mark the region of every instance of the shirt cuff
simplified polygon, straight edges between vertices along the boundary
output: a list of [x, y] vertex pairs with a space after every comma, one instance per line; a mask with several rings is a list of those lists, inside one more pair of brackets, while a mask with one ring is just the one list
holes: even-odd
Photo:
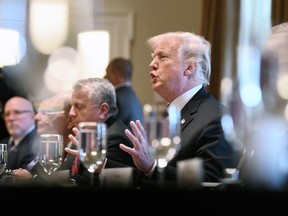
[[157, 165], [157, 163], [155, 160], [154, 163], [152, 167], [149, 172], [145, 174], [147, 177], [151, 178], [152, 175]]

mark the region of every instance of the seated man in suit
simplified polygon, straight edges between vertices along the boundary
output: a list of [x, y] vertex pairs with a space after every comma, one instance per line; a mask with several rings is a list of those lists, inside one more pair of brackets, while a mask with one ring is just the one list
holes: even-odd
[[[74, 86], [74, 91], [73, 89], [69, 115], [69, 122], [63, 120], [61, 121], [66, 123], [66, 127], [70, 125], [78, 127], [78, 123], [87, 121], [98, 122], [105, 122], [108, 128], [107, 159], [105, 168], [128, 167], [135, 167], [131, 156], [123, 151], [119, 147], [119, 143], [123, 143], [128, 146], [132, 146], [132, 144], [123, 132], [127, 128], [123, 122], [116, 116], [117, 112], [115, 91], [113, 86], [107, 79], [93, 78], [87, 79], [79, 80]], [[86, 167], [79, 160], [77, 154], [71, 155], [69, 154], [64, 162], [58, 170], [70, 169], [72, 177], [75, 179], [77, 185], [84, 186], [90, 186], [90, 174]], [[55, 124], [46, 124], [45, 129], [43, 121], [40, 121], [42, 113], [47, 106], [51, 106], [51, 99], [48, 103], [42, 102], [40, 105], [38, 114], [35, 116], [39, 125], [39, 132], [43, 133], [52, 132], [60, 133], [60, 130], [54, 131], [57, 128], [56, 121], [52, 121]], [[45, 183], [45, 174], [41, 171], [40, 177], [38, 175], [41, 169], [37, 168], [36, 172], [31, 172], [37, 174], [35, 180], [40, 181], [39, 183]], [[95, 186], [99, 185], [98, 173], [95, 173]], [[58, 113], [58, 115], [53, 117], [54, 120], [61, 115], [68, 114], [68, 110], [64, 113]], [[14, 170], [14, 175], [20, 177], [20, 170]], [[73, 145], [69, 145], [66, 149], [69, 148], [68, 153], [74, 149]], [[58, 103], [58, 108], [63, 106]], [[72, 134], [68, 135], [74, 138]], [[32, 178], [31, 173], [29, 178]], [[64, 134], [68, 137], [67, 133]], [[78, 130], [75, 127], [74, 130]], [[76, 144], [78, 143], [76, 139]]]
[[35, 118], [34, 120], [35, 115], [34, 108], [32, 102], [22, 97], [15, 96], [9, 99], [6, 103], [4, 109], [3, 117], [5, 121], [5, 125], [9, 134], [9, 136], [0, 141], [2, 143], [8, 144], [8, 158], [7, 169], [26, 168], [30, 161], [34, 159], [37, 153], [34, 145], [37, 141], [38, 137], [36, 129]]
[[[225, 168], [236, 168], [237, 162], [236, 153], [230, 143], [226, 140], [221, 121], [223, 113], [229, 111], [225, 107], [210, 94], [205, 88], [209, 83], [211, 71], [210, 59], [211, 47], [210, 43], [201, 36], [188, 32], [169, 32], [149, 38], [147, 42], [152, 51], [152, 60], [150, 64], [150, 79], [153, 90], [159, 94], [169, 104], [175, 106], [177, 110], [181, 115], [181, 147], [178, 153], [170, 160], [165, 168], [165, 174], [166, 180], [177, 181], [177, 166], [180, 161], [185, 161], [196, 158], [203, 161], [203, 176], [201, 181], [212, 182], [220, 182], [225, 176]], [[157, 179], [157, 165], [154, 158], [149, 154], [148, 147], [149, 142], [145, 139], [146, 133], [140, 121], [131, 121], [132, 131], [126, 130], [126, 134], [134, 144], [133, 148], [120, 144], [120, 148], [132, 156], [136, 165], [142, 172], [146, 174], [148, 179]]]
[[[72, 129], [73, 125], [70, 118], [69, 113], [71, 106], [70, 100], [71, 100], [71, 91], [64, 92], [60, 92], [53, 96], [45, 99], [40, 102], [35, 119], [37, 123], [37, 130], [38, 134], [59, 134], [63, 136], [63, 148], [67, 147], [76, 148], [76, 146], [69, 140], [68, 135], [72, 133]], [[45, 172], [41, 166], [38, 162], [38, 156], [30, 162], [27, 169], [14, 169], [13, 173], [17, 180], [31, 180], [33, 176], [34, 181], [41, 184], [46, 183], [49, 183], [49, 179], [45, 182], [45, 178], [49, 178]], [[73, 164], [75, 159], [75, 155], [68, 155], [64, 150], [63, 152], [62, 163], [58, 170], [70, 170], [70, 178], [74, 179]], [[37, 147], [39, 148], [39, 143], [37, 143]]]
[[[88, 78], [77, 81], [74, 85], [71, 102], [70, 116], [75, 127], [73, 130], [77, 136], [77, 127], [80, 122], [104, 122], [107, 126], [107, 159], [104, 168], [130, 167], [135, 168], [135, 165], [131, 156], [119, 148], [119, 144], [122, 143], [126, 146], [132, 147], [132, 144], [125, 134], [124, 132], [127, 127], [117, 115], [116, 95], [114, 87], [108, 79], [94, 78]], [[84, 167], [83, 163], [80, 163], [78, 177], [76, 180], [76, 184], [83, 186], [89, 186], [91, 176], [86, 167]], [[94, 184], [95, 186], [99, 185], [99, 173], [95, 171], [94, 180], [95, 180]], [[69, 153], [77, 155], [78, 154], [77, 150], [73, 150], [69, 148], [64, 149]], [[78, 140], [71, 134], [69, 137], [73, 143], [78, 144]]]

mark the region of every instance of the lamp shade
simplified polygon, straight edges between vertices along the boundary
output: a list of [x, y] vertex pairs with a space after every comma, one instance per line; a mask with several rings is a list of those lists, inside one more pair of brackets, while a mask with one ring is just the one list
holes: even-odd
[[29, 26], [31, 41], [34, 46], [40, 53], [45, 54], [51, 54], [55, 50], [63, 45], [66, 41], [68, 34], [69, 12], [69, 0], [30, 0], [29, 22]]
[[82, 61], [82, 67], [81, 78], [96, 77], [103, 78], [106, 73], [106, 69], [109, 59], [109, 45], [110, 41], [109, 38], [109, 34], [107, 31], [103, 31], [99, 30], [100, 31], [92, 31], [82, 32], [78, 34], [78, 53], [80, 54]]
[[3, 29], [5, 28], [1, 29], [0, 30], [0, 48], [1, 46], [0, 53], [0, 67], [14, 65], [19, 63], [24, 56], [26, 51], [26, 43], [23, 37], [21, 37], [20, 33], [17, 31], [9, 29]]

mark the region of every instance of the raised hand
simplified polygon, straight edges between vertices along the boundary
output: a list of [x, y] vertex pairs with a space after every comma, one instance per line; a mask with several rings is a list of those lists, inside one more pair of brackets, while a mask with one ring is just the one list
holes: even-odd
[[[75, 135], [69, 134], [68, 138], [69, 138], [71, 142], [72, 142], [77, 146], [79, 146], [79, 142], [77, 138], [78, 134], [79, 134], [79, 130], [75, 127], [72, 129]], [[68, 147], [65, 147], [65, 151], [68, 153], [76, 156], [80, 154], [79, 153], [78, 150], [72, 149]]]
[[127, 129], [126, 128], [125, 133], [134, 145], [133, 149], [123, 144], [120, 144], [119, 147], [124, 151], [130, 154], [132, 157], [137, 168], [146, 174], [152, 169], [154, 163], [154, 159], [150, 156], [149, 151], [149, 146], [150, 144], [148, 143], [147, 134], [144, 128], [139, 120], [129, 122], [132, 129], [134, 134], [133, 134]]

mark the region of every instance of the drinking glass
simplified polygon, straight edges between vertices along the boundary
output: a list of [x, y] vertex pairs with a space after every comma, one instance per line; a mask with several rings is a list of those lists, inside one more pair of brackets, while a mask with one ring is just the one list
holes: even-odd
[[94, 178], [94, 174], [96, 170], [100, 173], [104, 163], [106, 159], [107, 137], [107, 127], [105, 123], [91, 122], [80, 122], [79, 125], [79, 144], [78, 148], [79, 152], [79, 157], [83, 164], [87, 168], [91, 175], [91, 186], [93, 186]]
[[156, 160], [159, 173], [158, 172], [159, 180], [159, 184], [163, 185], [165, 177], [164, 169], [167, 165], [169, 161], [173, 158], [180, 148], [180, 140], [181, 142], [180, 135], [181, 128], [180, 121], [180, 114], [174, 106], [170, 105], [167, 110], [167, 112], [160, 112], [156, 110], [152, 110], [149, 114], [145, 116], [144, 123], [144, 127], [147, 133], [148, 140], [151, 145], [149, 151], [152, 157]]
[[59, 168], [62, 162], [63, 148], [63, 136], [59, 134], [41, 134], [40, 137], [39, 159], [40, 163], [44, 169], [45, 172], [50, 175]]
[[7, 164], [8, 155], [7, 148], [7, 144], [0, 144], [0, 175], [1, 177], [4, 172], [6, 168]]

